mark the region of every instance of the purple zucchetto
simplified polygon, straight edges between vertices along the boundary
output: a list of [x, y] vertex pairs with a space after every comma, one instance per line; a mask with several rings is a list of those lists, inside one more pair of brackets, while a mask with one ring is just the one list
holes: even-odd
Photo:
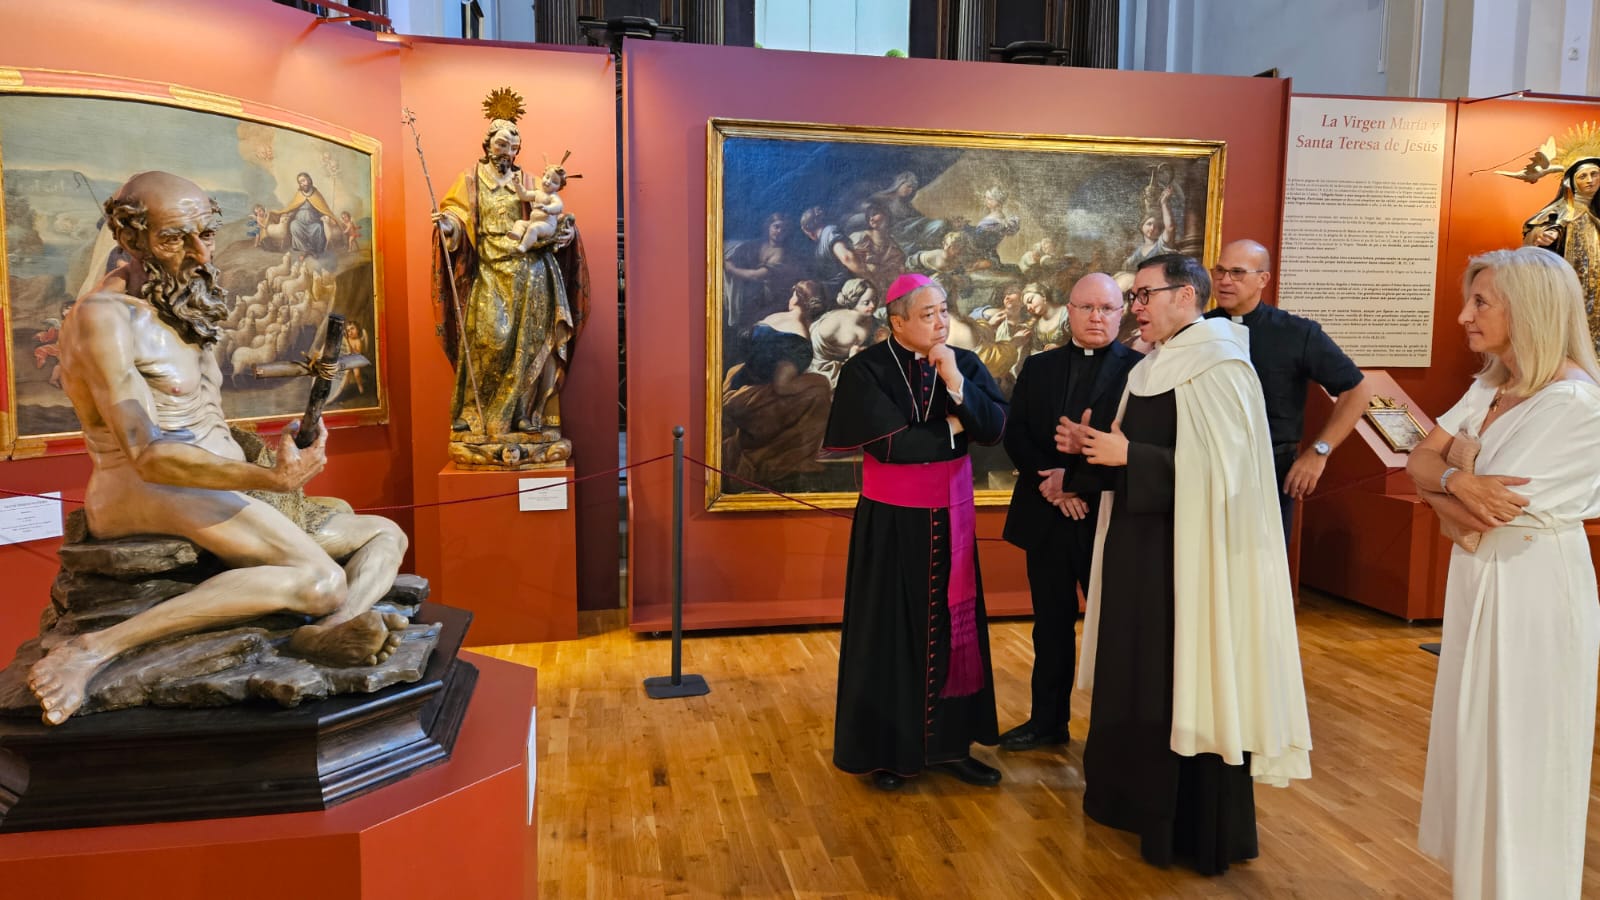
[[935, 285], [934, 281], [926, 276], [914, 273], [908, 273], [899, 276], [892, 282], [887, 291], [885, 303], [890, 303], [922, 287]]

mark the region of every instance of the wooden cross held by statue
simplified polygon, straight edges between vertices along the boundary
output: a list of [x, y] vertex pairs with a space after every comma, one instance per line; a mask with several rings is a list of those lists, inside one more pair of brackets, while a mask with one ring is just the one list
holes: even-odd
[[330, 399], [338, 396], [348, 372], [354, 369], [372, 365], [362, 354], [341, 354], [346, 325], [345, 316], [330, 313], [320, 351], [314, 346], [304, 361], [280, 361], [254, 366], [251, 373], [258, 378], [312, 376], [313, 381], [305, 412], [295, 437], [295, 445], [303, 450], [315, 442], [321, 431], [320, 422], [323, 408]]

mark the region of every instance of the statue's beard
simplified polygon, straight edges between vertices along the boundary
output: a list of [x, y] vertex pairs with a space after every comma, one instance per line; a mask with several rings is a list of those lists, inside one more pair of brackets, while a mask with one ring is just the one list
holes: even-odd
[[513, 166], [514, 161], [512, 157], [503, 155], [496, 155], [492, 157], [492, 162], [499, 174], [503, 175], [509, 172]]
[[145, 280], [140, 295], [153, 305], [164, 322], [175, 328], [188, 342], [207, 347], [217, 342], [221, 335], [220, 323], [224, 321], [228, 313], [226, 301], [227, 291], [219, 286], [220, 272], [211, 264], [200, 264], [191, 270], [186, 280], [181, 281], [153, 262], [142, 261]]

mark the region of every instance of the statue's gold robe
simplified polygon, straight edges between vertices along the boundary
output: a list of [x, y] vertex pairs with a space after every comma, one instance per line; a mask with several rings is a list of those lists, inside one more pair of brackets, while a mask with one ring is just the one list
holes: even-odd
[[466, 422], [471, 432], [487, 435], [522, 433], [531, 426], [559, 427], [554, 398], [560, 380], [544, 378], [547, 365], [564, 372], [576, 324], [560, 270], [551, 251], [539, 249], [524, 254], [509, 234], [513, 223], [527, 216], [513, 184], [497, 185], [494, 167], [482, 162], [461, 175], [440, 203], [440, 210], [457, 221], [459, 245], [452, 249], [451, 270], [444, 277], [454, 276], [456, 288], [441, 284], [437, 300], [443, 307], [445, 349], [457, 371], [450, 418]]

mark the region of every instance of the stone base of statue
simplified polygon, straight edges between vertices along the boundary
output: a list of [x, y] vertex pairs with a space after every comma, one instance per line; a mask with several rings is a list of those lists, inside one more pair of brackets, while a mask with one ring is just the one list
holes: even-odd
[[[223, 570], [222, 562], [182, 538], [147, 536], [102, 541], [90, 538], [81, 509], [66, 517], [61, 565], [37, 638], [24, 642], [0, 679], [0, 763], [0, 832], [325, 808], [448, 757], [476, 673], [454, 660], [471, 614], [425, 603], [429, 584], [415, 575], [400, 575], [375, 609], [411, 620], [391, 658], [377, 665], [341, 667], [319, 664], [288, 653], [289, 638], [306, 617], [276, 613], [229, 627], [157, 641], [124, 653], [93, 675], [78, 711], [62, 725], [46, 726], [26, 679], [35, 662], [75, 635], [109, 627], [186, 591]], [[295, 503], [339, 505], [339, 501], [293, 498]]]
[[361, 694], [347, 694], [287, 709], [259, 702], [208, 709], [136, 708], [72, 718], [55, 727], [34, 720], [0, 719], [0, 833], [211, 818], [325, 809], [394, 782], [450, 757], [477, 678], [476, 668], [455, 657], [472, 616], [467, 612], [424, 602], [418, 614], [438, 643], [416, 681]]
[[537, 714], [537, 673], [533, 668], [463, 650], [460, 657], [478, 670], [477, 682], [449, 760], [387, 786], [327, 809], [294, 813], [0, 834], [0, 896], [11, 898], [116, 898], [120, 900], [194, 900], [223, 897], [233, 900], [431, 900], [438, 897], [513, 900], [538, 896], [539, 809], [535, 803], [537, 767], [529, 741]]
[[472, 432], [453, 432], [448, 447], [449, 459], [459, 468], [469, 470], [514, 470], [558, 466], [564, 464], [572, 456], [572, 446], [570, 441], [561, 437], [559, 430], [551, 428], [538, 432], [512, 432], [488, 435]]
[[[370, 692], [419, 679], [439, 637], [437, 626], [416, 623], [407, 628], [393, 657], [375, 666], [329, 667], [290, 655], [287, 646], [291, 634], [308, 619], [295, 614], [274, 614], [226, 628], [157, 641], [125, 653], [94, 675], [77, 716], [138, 706], [216, 707], [259, 698], [287, 707], [343, 693]], [[150, 536], [101, 541], [89, 536], [81, 509], [66, 517], [60, 569], [41, 621], [40, 636], [24, 643], [0, 677], [0, 714], [40, 715], [41, 709], [26, 683], [30, 668], [50, 650], [78, 634], [104, 629], [187, 591], [224, 569], [220, 561], [183, 538]], [[413, 575], [401, 575], [375, 609], [414, 618], [417, 607], [428, 595], [427, 581]]]

